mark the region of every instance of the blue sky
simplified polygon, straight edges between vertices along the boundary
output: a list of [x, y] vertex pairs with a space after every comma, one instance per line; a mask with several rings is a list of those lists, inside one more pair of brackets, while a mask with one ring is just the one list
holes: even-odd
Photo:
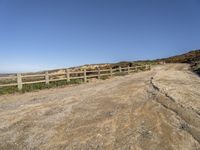
[[0, 72], [20, 72], [33, 71], [74, 66], [93, 63], [100, 63], [159, 58], [170, 56], [186, 52], [190, 50], [200, 48], [200, 0], [106, 0], [0, 0]]

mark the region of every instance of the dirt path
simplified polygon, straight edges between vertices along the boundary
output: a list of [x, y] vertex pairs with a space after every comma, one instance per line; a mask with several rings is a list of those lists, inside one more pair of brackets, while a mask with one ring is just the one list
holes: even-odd
[[186, 150], [200, 150], [200, 78], [188, 70], [188, 65], [184, 64], [169, 64], [171, 65], [158, 66], [154, 67], [152, 71], [142, 72], [121, 77], [116, 77], [111, 79], [70, 87], [46, 90], [18, 95], [0, 96], [0, 149], [82, 149], [108, 149], [165, 150], [171, 150], [175, 149]]

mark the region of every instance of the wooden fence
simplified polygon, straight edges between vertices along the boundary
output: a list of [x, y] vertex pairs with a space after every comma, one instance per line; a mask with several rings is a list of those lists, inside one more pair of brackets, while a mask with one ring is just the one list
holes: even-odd
[[[74, 79], [84, 79], [82, 80], [86, 83], [89, 78], [96, 78], [100, 79], [103, 76], [112, 76], [116, 74], [125, 73], [130, 74], [128, 73], [135, 72], [136, 72], [140, 70], [142, 71], [151, 69], [151, 66], [149, 65], [144, 65], [140, 66], [136, 66], [134, 67], [126, 66], [128, 67], [123, 67], [104, 69], [102, 70], [99, 68], [95, 70], [88, 70], [84, 69], [83, 71], [73, 71], [69, 69], [66, 69], [64, 73], [49, 73], [49, 71], [44, 72], [46, 73], [38, 74], [28, 74], [30, 75], [18, 73], [17, 74], [12, 76], [0, 77], [0, 81], [11, 80], [15, 81], [15, 83], [9, 83], [5, 84], [0, 83], [0, 87], [2, 87], [17, 86], [19, 91], [20, 90], [22, 89], [24, 84], [44, 83], [48, 85], [50, 82], [55, 81], [67, 80], [69, 82]], [[55, 77], [53, 78], [50, 77]], [[34, 79], [35, 77], [35, 81]]]

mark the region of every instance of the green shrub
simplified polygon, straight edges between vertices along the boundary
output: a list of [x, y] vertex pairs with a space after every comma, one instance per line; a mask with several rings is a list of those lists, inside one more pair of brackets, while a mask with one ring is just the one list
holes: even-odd
[[124, 76], [128, 74], [125, 72], [118, 72], [113, 75], [115, 76]]
[[9, 94], [17, 92], [18, 90], [16, 86], [11, 86], [9, 87], [1, 87], [0, 90], [0, 95], [7, 94]]
[[108, 76], [101, 76], [100, 79], [105, 80], [111, 78]]

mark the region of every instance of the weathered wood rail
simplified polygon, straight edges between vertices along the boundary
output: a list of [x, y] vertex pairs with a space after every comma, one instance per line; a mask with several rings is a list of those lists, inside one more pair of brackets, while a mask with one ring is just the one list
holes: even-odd
[[[150, 70], [152, 66], [148, 65], [142, 65], [140, 66], [131, 67], [129, 66], [121, 68], [123, 67], [114, 68], [104, 69], [101, 70], [99, 67], [97, 70], [88, 70], [84, 69], [83, 71], [73, 71], [69, 69], [67, 69], [66, 68], [65, 73], [49, 73], [49, 71], [44, 72], [46, 73], [37, 74], [33, 74], [25, 75], [27, 74], [18, 73], [15, 75], [10, 76], [0, 77], [0, 81], [7, 80], [13, 80], [17, 82], [13, 83], [9, 83], [5, 84], [0, 83], [0, 87], [2, 87], [17, 86], [19, 91], [20, 90], [22, 89], [24, 84], [44, 83], [48, 85], [50, 82], [55, 81], [59, 81], [66, 80], [69, 82], [71, 81], [69, 80], [80, 79], [84, 79], [82, 80], [86, 83], [88, 79], [92, 78], [96, 78], [101, 79], [102, 76], [112, 76], [116, 74], [123, 73], [123, 72], [129, 74], [132, 72], [136, 72], [140, 70]], [[33, 78], [30, 80], [28, 80], [28, 78]], [[57, 77], [59, 78], [54, 78]], [[36, 78], [35, 80], [33, 79]]]

